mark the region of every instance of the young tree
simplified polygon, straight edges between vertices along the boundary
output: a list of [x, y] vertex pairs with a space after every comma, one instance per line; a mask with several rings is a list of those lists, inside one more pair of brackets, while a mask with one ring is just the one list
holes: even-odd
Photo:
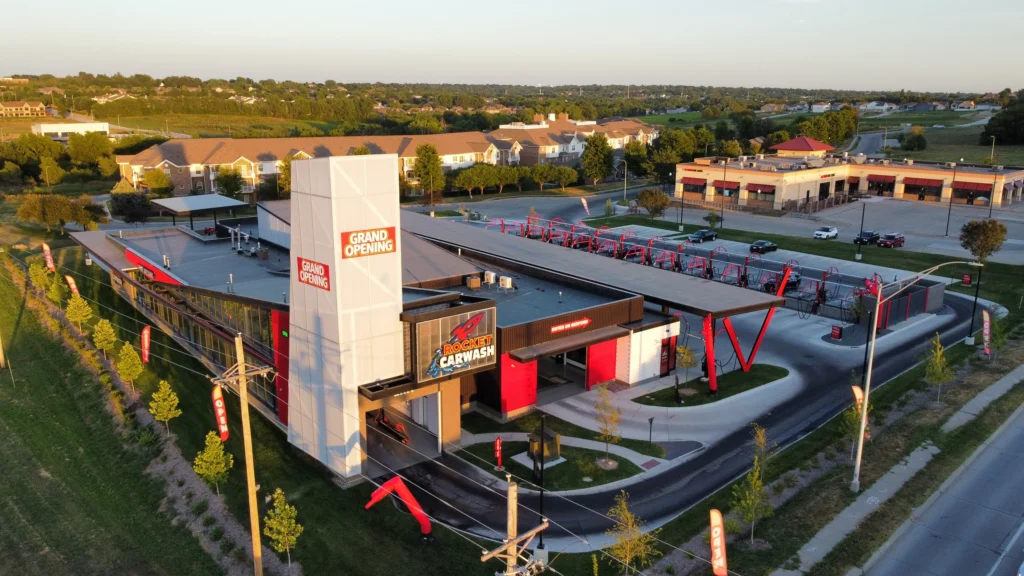
[[169, 196], [172, 192], [173, 186], [167, 173], [160, 169], [153, 169], [145, 172], [142, 179], [143, 186], [148, 189], [149, 193], [155, 197], [160, 198]]
[[[852, 460], [854, 456], [854, 451], [860, 430], [862, 406], [856, 403], [843, 412], [839, 425], [839, 430], [842, 438], [850, 442], [851, 448], [850, 459]], [[870, 414], [874, 406], [869, 404], [868, 409], [868, 418], [864, 431], [865, 439], [870, 439]], [[860, 385], [860, 379], [856, 372], [851, 371], [851, 385]]]
[[607, 217], [611, 217], [615, 215], [615, 210], [611, 199], [610, 198], [606, 200], [604, 214]]
[[296, 522], [297, 512], [295, 507], [287, 503], [285, 493], [278, 487], [273, 494], [273, 507], [264, 519], [264, 535], [271, 539], [272, 546], [278, 553], [285, 552], [290, 566], [290, 550], [294, 548], [298, 538], [303, 533], [303, 526]]
[[418, 181], [419, 187], [427, 195], [428, 203], [432, 205], [435, 201], [437, 193], [444, 189], [446, 182], [441, 160], [436, 148], [430, 144], [422, 144], [416, 148], [416, 161], [413, 167], [413, 178]]
[[233, 466], [233, 455], [226, 453], [218, 435], [209, 431], [205, 438], [205, 448], [196, 456], [193, 467], [198, 476], [209, 485], [214, 485], [219, 496], [219, 484], [227, 480], [229, 471]]
[[931, 341], [931, 346], [926, 360], [925, 369], [925, 379], [933, 386], [937, 388], [937, 402], [941, 397], [941, 392], [942, 386], [952, 380], [955, 375], [954, 370], [948, 365], [948, 361], [944, 353], [944, 346], [941, 344], [938, 332], [936, 332], [935, 336]]
[[684, 382], [688, 382], [688, 370], [691, 368], [696, 367], [697, 363], [696, 358], [692, 350], [689, 346], [677, 346], [676, 351], [677, 360], [675, 366], [684, 368]]
[[78, 294], [73, 294], [68, 302], [65, 314], [68, 320], [77, 326], [81, 332], [83, 323], [88, 321], [92, 316], [92, 310], [87, 301]]
[[479, 172], [475, 171], [472, 168], [460, 170], [455, 176], [453, 180], [453, 187], [458, 188], [465, 189], [472, 199], [472, 190], [480, 185], [480, 176]]
[[368, 146], [362, 145], [353, 150], [352, 155], [371, 155], [372, 153]]
[[761, 480], [763, 483], [763, 470], [772, 451], [778, 445], [768, 438], [767, 430], [755, 422], [751, 424], [751, 430], [754, 447], [755, 457], [761, 463], [762, 475]]
[[638, 205], [646, 210], [652, 220], [664, 214], [671, 202], [669, 196], [659, 189], [655, 188], [647, 188], [639, 192], [638, 197]]
[[66, 290], [65, 285], [65, 281], [62, 276], [58, 274], [53, 274], [50, 279], [49, 286], [46, 293], [47, 298], [52, 302], [58, 306], [62, 306], [65, 296]]
[[50, 282], [50, 274], [46, 267], [34, 261], [29, 267], [29, 277], [31, 284], [39, 290], [46, 290]]
[[148, 411], [153, 415], [155, 420], [165, 423], [165, 428], [169, 435], [169, 420], [179, 416], [183, 413], [178, 407], [179, 399], [166, 380], [161, 380], [158, 389], [152, 396]]
[[144, 367], [138, 354], [130, 343], [127, 342], [122, 345], [116, 367], [119, 375], [124, 379], [128, 380], [134, 393], [134, 380], [142, 374]]
[[647, 565], [662, 554], [657, 547], [657, 536], [661, 529], [643, 532], [644, 522], [637, 517], [629, 508], [629, 495], [625, 490], [621, 490], [619, 494], [615, 496], [615, 503], [607, 514], [615, 523], [614, 527], [608, 530], [606, 534], [614, 539], [614, 544], [607, 549], [609, 555], [613, 557], [616, 562], [608, 562], [613, 566], [622, 565], [624, 574], [636, 573], [636, 569]]
[[621, 420], [621, 410], [614, 404], [612, 393], [607, 386], [599, 386], [597, 391], [598, 397], [597, 401], [595, 405], [596, 417], [599, 427], [600, 434], [598, 440], [606, 443], [606, 464], [611, 462], [609, 455], [609, 443], [617, 443], [620, 439], [618, 434]]
[[530, 167], [521, 166], [517, 166], [513, 168], [515, 168], [517, 176], [517, 179], [514, 184], [516, 185], [519, 192], [522, 192], [523, 184], [532, 179], [532, 176]]
[[740, 515], [744, 522], [750, 523], [751, 533], [751, 546], [753, 546], [754, 538], [754, 530], [756, 522], [771, 515], [773, 510], [772, 506], [763, 484], [763, 473], [760, 459], [755, 455], [752, 468], [743, 482], [733, 487], [732, 508]]
[[133, 193], [131, 194], [137, 193], [132, 183], [127, 180], [122, 178], [112, 188], [110, 192], [112, 194]]
[[563, 193], [566, 187], [575, 183], [578, 177], [576, 170], [568, 166], [558, 166], [555, 170], [555, 180], [560, 186]]
[[499, 166], [495, 168], [495, 184], [498, 188], [500, 195], [502, 192], [504, 187], [517, 184], [520, 178], [518, 169], [514, 166]]
[[93, 338], [93, 342], [97, 349], [101, 350], [105, 360], [108, 352], [113, 352], [118, 339], [110, 322], [106, 319], [102, 319], [94, 326]]
[[586, 139], [586, 146], [580, 158], [580, 163], [583, 169], [584, 176], [595, 184], [612, 174], [613, 170], [614, 153], [604, 134], [594, 134]]
[[717, 226], [720, 221], [720, 217], [718, 213], [711, 209], [703, 219], [703, 220], [707, 222], [710, 228], [713, 229]]
[[557, 176], [558, 171], [556, 166], [549, 164], [537, 164], [529, 168], [530, 178], [534, 180], [538, 185], [541, 191], [543, 191], [544, 185], [555, 180]]
[[219, 171], [214, 180], [215, 184], [222, 195], [234, 199], [239, 199], [244, 184], [244, 180], [240, 173], [234, 169], [224, 169]]
[[999, 251], [1006, 237], [1007, 229], [1002, 222], [992, 219], [974, 220], [964, 224], [961, 230], [960, 239], [961, 246], [969, 251], [982, 263], [986, 263], [991, 255]]
[[282, 198], [289, 198], [291, 190], [291, 168], [294, 157], [290, 156], [286, 156], [280, 160], [280, 165], [278, 168], [278, 185], [279, 183]]
[[626, 144], [624, 151], [624, 158], [628, 170], [636, 177], [640, 177], [645, 175], [645, 166], [648, 157], [647, 152], [647, 146], [638, 140], [634, 140]]

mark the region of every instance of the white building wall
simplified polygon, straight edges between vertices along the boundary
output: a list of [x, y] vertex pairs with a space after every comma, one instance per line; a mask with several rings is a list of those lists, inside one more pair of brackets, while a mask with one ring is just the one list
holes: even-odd
[[[404, 372], [401, 287], [402, 281], [398, 194], [398, 159], [394, 154], [295, 160], [292, 165], [291, 211], [292, 215], [291, 270], [289, 441], [345, 478], [360, 474], [362, 442], [360, 426], [363, 417], [358, 410], [358, 386], [398, 376]], [[394, 227], [394, 251], [345, 259], [340, 250], [342, 233]], [[328, 266], [329, 290], [299, 281], [298, 257]]]
[[630, 348], [631, 348], [631, 336], [624, 336], [617, 339], [616, 344], [616, 372], [615, 376], [618, 381], [625, 383], [632, 383], [630, 378], [631, 356]]
[[[672, 324], [650, 328], [646, 330], [631, 333], [629, 339], [629, 368], [628, 379], [622, 381], [632, 385], [648, 379], [660, 376], [661, 370], [662, 339], [679, 335], [680, 324], [674, 321]], [[674, 350], [669, 352], [674, 354]]]
[[266, 210], [258, 207], [257, 211], [258, 221], [258, 234], [260, 239], [268, 241], [284, 248], [290, 248], [291, 238], [291, 229], [290, 225]]

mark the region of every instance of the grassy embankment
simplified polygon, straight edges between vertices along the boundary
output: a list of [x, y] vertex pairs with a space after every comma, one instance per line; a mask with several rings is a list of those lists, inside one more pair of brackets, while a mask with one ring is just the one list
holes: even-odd
[[[555, 466], [546, 468], [544, 474], [544, 486], [546, 490], [561, 491], [594, 487], [631, 477], [642, 472], [640, 467], [627, 460], [612, 454], [610, 458], [618, 463], [618, 468], [608, 471], [596, 465], [596, 459], [605, 457], [605, 452], [566, 446], [561, 446], [561, 455], [566, 461]], [[527, 452], [527, 442], [505, 442], [503, 446], [503, 464], [505, 471], [499, 472], [494, 469], [493, 445], [489, 443], [478, 443], [462, 450], [473, 455], [462, 454], [467, 461], [476, 465], [494, 476], [504, 480], [506, 471], [516, 477], [534, 482], [532, 467], [527, 467], [512, 460], [511, 456]], [[523, 485], [527, 488], [536, 489], [534, 485]], [[583, 480], [586, 476], [589, 482]]]
[[706, 383], [701, 382], [699, 366], [695, 369], [690, 369], [690, 373], [698, 373], [697, 377], [679, 385], [683, 393], [684, 403], [677, 402], [674, 386], [632, 399], [637, 403], [652, 406], [673, 407], [709, 404], [753, 389], [786, 377], [789, 373], [788, 369], [768, 364], [754, 364], [748, 373], [738, 369], [718, 376], [717, 381], [719, 388], [716, 397], [708, 396]]
[[[213, 114], [159, 114], [143, 116], [120, 116], [120, 125], [125, 128], [162, 131], [167, 130], [179, 133], [189, 134], [195, 137], [226, 137], [239, 133], [254, 131], [272, 131], [301, 130], [305, 128], [315, 128], [327, 133], [340, 123], [285, 119], [270, 117], [237, 116]], [[106, 118], [102, 120], [116, 124], [118, 118]]]

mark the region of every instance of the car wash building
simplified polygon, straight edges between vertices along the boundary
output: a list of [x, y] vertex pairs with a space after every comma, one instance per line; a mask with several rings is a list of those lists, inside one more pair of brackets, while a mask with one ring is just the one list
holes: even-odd
[[[675, 302], [685, 291], [705, 292], [706, 299], [730, 303], [730, 286], [676, 289], [667, 300], [651, 278], [609, 281], [594, 263], [608, 259], [576, 252], [576, 258], [594, 260], [585, 267], [537, 257], [522, 258], [502, 244], [536, 245], [399, 210], [396, 156], [392, 154], [300, 160], [293, 163], [291, 200], [260, 203], [256, 218], [233, 218], [127, 231], [89, 231], [71, 235], [110, 276], [111, 287], [216, 374], [235, 363], [234, 335], [242, 333], [247, 363], [271, 366], [274, 373], [249, 381], [251, 405], [288, 433], [289, 441], [347, 479], [355, 480], [437, 456], [446, 444], [459, 441], [461, 412], [475, 408], [497, 418], [514, 418], [534, 408], [613, 380], [629, 385], [673, 372], [679, 320], [670, 310], [707, 311]], [[211, 197], [182, 197], [181, 214], [214, 209]], [[758, 302], [751, 309], [767, 308], [774, 299], [762, 294], [735, 289]], [[674, 276], [659, 278], [667, 285], [690, 281]]]

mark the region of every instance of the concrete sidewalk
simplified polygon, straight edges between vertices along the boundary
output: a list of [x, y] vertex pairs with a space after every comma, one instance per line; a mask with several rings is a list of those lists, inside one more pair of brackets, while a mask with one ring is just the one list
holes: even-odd
[[799, 551], [800, 566], [797, 571], [777, 570], [771, 576], [791, 576], [802, 575], [820, 561], [849, 534], [855, 530], [860, 522], [877, 509], [897, 492], [903, 485], [926, 465], [939, 452], [938, 448], [926, 442], [910, 454], [906, 460], [895, 466], [873, 485], [865, 491], [837, 517], [824, 527], [806, 544]]
[[990, 404], [1004, 395], [1019, 382], [1024, 379], [1024, 365], [1021, 365], [979, 393], [954, 414], [942, 425], [942, 432], [949, 433], [974, 419], [980, 413]]

